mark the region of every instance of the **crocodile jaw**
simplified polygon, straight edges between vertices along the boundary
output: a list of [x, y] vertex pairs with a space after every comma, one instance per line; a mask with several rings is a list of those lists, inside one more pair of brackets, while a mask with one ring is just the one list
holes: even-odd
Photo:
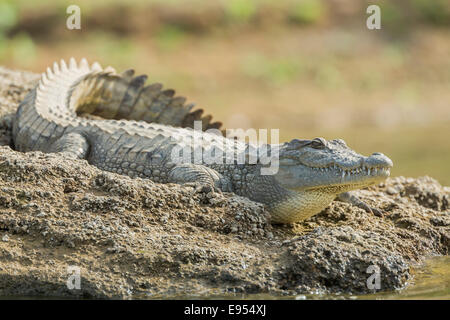
[[348, 148], [341, 147], [335, 142], [334, 147], [330, 141], [330, 148], [319, 150], [306, 150], [296, 158], [291, 155], [283, 156], [283, 153], [280, 157], [278, 172], [274, 175], [275, 179], [283, 188], [294, 191], [301, 191], [311, 189], [324, 189], [324, 192], [336, 194], [365, 187], [382, 181], [389, 177], [393, 163], [389, 158], [380, 153], [374, 153], [367, 157], [359, 154]]
[[338, 194], [370, 186], [384, 181], [390, 174], [390, 170], [392, 166], [392, 161], [381, 153], [375, 153], [369, 157], [354, 154], [354, 159], [352, 163], [346, 163], [347, 167], [337, 163], [338, 159], [330, 160], [326, 166], [317, 167], [296, 163], [288, 162], [280, 166], [278, 173], [274, 177], [276, 181], [285, 191], [278, 201], [269, 204], [273, 223], [291, 223], [304, 220], [321, 211], [325, 208], [335, 199]]
[[271, 219], [272, 223], [295, 223], [306, 219], [320, 212], [324, 209], [335, 199], [337, 195], [341, 193], [366, 187], [373, 185], [379, 182], [384, 181], [389, 174], [389, 169], [381, 171], [384, 172], [376, 176], [366, 177], [366, 179], [356, 182], [352, 182], [350, 173], [348, 176], [350, 180], [346, 183], [343, 182], [338, 184], [296, 190], [286, 190], [285, 196], [279, 201], [269, 205], [269, 209], [271, 213]]

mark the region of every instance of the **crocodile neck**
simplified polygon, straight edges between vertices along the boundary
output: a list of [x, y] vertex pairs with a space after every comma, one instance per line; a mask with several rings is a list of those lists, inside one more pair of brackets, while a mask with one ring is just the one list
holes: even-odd
[[255, 168], [256, 175], [244, 189], [245, 195], [255, 201], [265, 204], [271, 213], [272, 219], [278, 223], [289, 223], [293, 221], [300, 221], [308, 218], [318, 213], [328, 206], [336, 197], [336, 193], [319, 189], [291, 190], [284, 188], [275, 180], [273, 176], [265, 175], [258, 175], [259, 168]]

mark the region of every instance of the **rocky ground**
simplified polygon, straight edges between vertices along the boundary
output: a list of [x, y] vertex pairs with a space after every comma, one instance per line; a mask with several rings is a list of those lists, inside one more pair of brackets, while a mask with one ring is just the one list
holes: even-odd
[[[36, 75], [0, 68], [0, 206], [0, 296], [55, 296], [109, 298], [195, 296], [205, 296], [241, 293], [265, 293], [277, 295], [292, 295], [313, 292], [340, 293], [365, 293], [374, 292], [366, 287], [367, 267], [374, 265], [380, 267], [381, 291], [404, 287], [411, 279], [411, 267], [431, 256], [448, 254], [450, 246], [449, 188], [428, 177], [416, 179], [396, 177], [379, 186], [359, 191], [359, 195], [370, 204], [383, 210], [386, 215], [378, 217], [344, 203], [335, 202], [319, 214], [302, 223], [286, 226], [270, 225], [270, 216], [263, 206], [232, 194], [193, 194], [192, 188], [170, 184], [165, 185], [103, 172], [83, 161], [66, 159], [57, 155], [35, 152], [24, 154], [10, 149], [10, 115], [36, 79]], [[81, 289], [67, 289], [68, 266], [80, 267]]]

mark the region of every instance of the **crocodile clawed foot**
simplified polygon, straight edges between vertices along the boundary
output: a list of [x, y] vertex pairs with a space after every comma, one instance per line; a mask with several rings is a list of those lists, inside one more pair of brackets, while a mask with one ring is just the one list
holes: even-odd
[[368, 213], [370, 213], [378, 217], [382, 217], [383, 216], [383, 212], [380, 209], [369, 206], [369, 205], [362, 201], [355, 203], [352, 204], [364, 210]]
[[342, 193], [337, 196], [337, 200], [349, 203], [355, 206], [364, 210], [368, 213], [371, 213], [378, 217], [382, 217], [384, 215], [382, 211], [380, 209], [372, 207], [367, 204], [356, 196], [354, 195], [350, 192], [344, 192], [346, 193]]
[[372, 213], [376, 216], [379, 217], [383, 217], [384, 215], [384, 214], [380, 209], [372, 207], [369, 207], [371, 212]]
[[226, 191], [231, 187], [231, 183], [219, 173], [213, 169], [202, 165], [190, 164], [180, 164], [171, 169], [169, 173], [169, 182], [175, 182], [186, 186], [190, 186], [194, 188], [194, 194], [198, 193], [207, 194], [214, 192], [219, 193], [223, 190]]

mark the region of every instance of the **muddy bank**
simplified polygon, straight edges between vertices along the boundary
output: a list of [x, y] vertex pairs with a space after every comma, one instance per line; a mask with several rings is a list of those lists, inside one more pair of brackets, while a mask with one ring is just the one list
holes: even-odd
[[[192, 188], [169, 184], [165, 185], [103, 172], [83, 161], [66, 159], [61, 156], [36, 152], [24, 154], [10, 149], [10, 117], [37, 75], [11, 71], [0, 67], [0, 132], [1, 136], [0, 159], [0, 295], [80, 296], [85, 297], [152, 297], [187, 295], [191, 296], [236, 293], [298, 294], [313, 292], [369, 293], [374, 291], [367, 288], [367, 268], [372, 265], [379, 266], [381, 291], [404, 287], [411, 279], [410, 268], [428, 256], [448, 254], [450, 243], [449, 188], [428, 177], [417, 179], [397, 177], [379, 186], [358, 192], [362, 198], [385, 212], [385, 217], [377, 217], [343, 203], [335, 202], [321, 213], [304, 222], [289, 226], [271, 226], [269, 213], [260, 205], [232, 194], [193, 194]], [[67, 288], [68, 266], [80, 268], [81, 288], [72, 290]]]

